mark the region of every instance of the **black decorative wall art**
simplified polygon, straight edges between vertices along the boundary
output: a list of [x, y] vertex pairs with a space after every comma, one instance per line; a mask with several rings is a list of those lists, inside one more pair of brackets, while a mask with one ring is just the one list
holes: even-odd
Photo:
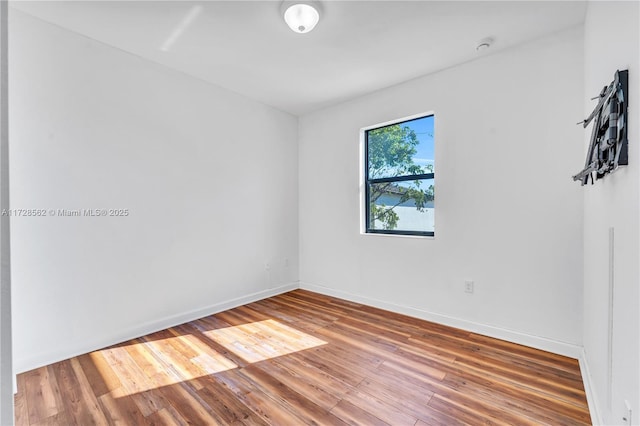
[[590, 115], [584, 120], [577, 124], [582, 124], [585, 128], [593, 121], [592, 132], [584, 169], [572, 177], [574, 181], [580, 181], [583, 186], [591, 179], [592, 183], [596, 180], [615, 170], [620, 165], [628, 165], [628, 157], [627, 122], [628, 90], [628, 70], [619, 71], [615, 73], [613, 82], [603, 88], [599, 96], [593, 99], [598, 99], [598, 104]]

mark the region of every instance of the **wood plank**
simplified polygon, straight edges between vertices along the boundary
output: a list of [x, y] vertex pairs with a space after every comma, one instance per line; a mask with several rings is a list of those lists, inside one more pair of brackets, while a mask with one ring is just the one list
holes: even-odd
[[417, 394], [411, 392], [400, 382], [391, 383], [385, 380], [381, 381], [371, 377], [363, 380], [358, 386], [358, 390], [371, 396], [381, 401], [393, 401], [396, 408], [416, 419], [429, 418], [423, 415], [425, 413], [427, 405], [434, 393], [427, 391], [423, 393]]
[[236, 398], [235, 394], [226, 386], [211, 377], [204, 377], [199, 379], [203, 384], [202, 388], [198, 393], [201, 398], [211, 407], [226, 424], [243, 423], [247, 423], [257, 425], [267, 425], [268, 423], [255, 413], [248, 407]]
[[331, 359], [327, 352], [323, 352], [320, 348], [312, 351], [306, 351], [304, 355], [294, 354], [287, 358], [296, 360], [312, 366], [323, 373], [343, 383], [348, 386], [355, 386], [365, 378], [369, 371], [364, 369], [357, 371], [345, 362], [343, 362], [338, 358]]
[[391, 426], [390, 424], [383, 421], [371, 413], [365, 408], [359, 406], [347, 400], [341, 400], [330, 412], [347, 424], [357, 426], [361, 425], [380, 426]]
[[163, 338], [149, 340], [144, 338], [144, 351], [147, 351], [155, 356], [157, 360], [161, 362], [165, 370], [170, 368], [176, 375], [174, 383], [186, 380], [190, 380], [207, 374], [206, 370], [202, 369], [197, 365], [191, 362], [190, 359], [199, 356], [198, 352], [178, 340], [179, 338], [167, 330], [159, 334]]
[[403, 425], [412, 426], [417, 422], [417, 418], [411, 415], [406, 413], [396, 404], [385, 401], [360, 390], [355, 390], [346, 395], [344, 400], [354, 405], [371, 414], [382, 421], [395, 426], [401, 426]]
[[112, 393], [108, 392], [98, 397], [98, 401], [104, 413], [109, 424], [116, 426], [143, 425], [150, 424], [142, 414], [132, 397], [127, 396], [123, 396], [116, 398]]
[[118, 398], [131, 396], [142, 413], [145, 417], [164, 407], [162, 396], [154, 392], [148, 392], [158, 387], [158, 383], [152, 382], [140, 369], [135, 361], [130, 356], [125, 348], [108, 348], [102, 351], [105, 358], [122, 384], [121, 387], [113, 391], [114, 397]]
[[81, 369], [80, 365], [76, 358], [54, 364], [53, 369], [60, 388], [65, 413], [70, 425], [108, 425], [107, 421], [96, 400], [91, 388], [87, 386], [86, 378], [79, 376]]
[[57, 413], [57, 414], [41, 420], [37, 422], [31, 424], [31, 426], [51, 426], [70, 425], [75, 424], [67, 415], [65, 411], [61, 411]]
[[588, 414], [571, 404], [556, 400], [538, 392], [518, 386], [493, 381], [485, 377], [475, 375], [471, 373], [464, 372], [459, 374], [448, 374], [442, 384], [463, 394], [475, 397], [479, 400], [491, 401], [507, 411], [520, 413], [520, 415], [533, 419], [542, 424], [588, 424], [590, 419]]
[[[423, 419], [419, 419], [416, 424], [416, 426], [463, 426], [467, 424], [458, 419], [449, 416], [436, 410], [430, 410], [423, 414]], [[428, 416], [428, 420], [424, 420], [424, 415]]]
[[24, 398], [27, 402], [29, 423], [35, 423], [54, 415], [64, 410], [59, 401], [59, 392], [56, 377], [51, 375], [51, 370], [47, 367], [42, 367], [26, 373], [19, 379], [19, 389], [24, 389]]
[[96, 396], [100, 396], [104, 394], [112, 391], [120, 387], [121, 383], [113, 371], [108, 365], [100, 351], [88, 354], [80, 355], [78, 359], [86, 377], [91, 383], [93, 391]]
[[161, 394], [168, 401], [178, 401], [180, 402], [171, 404], [177, 413], [189, 424], [199, 425], [218, 424], [224, 424], [223, 420], [197, 393], [186, 381], [181, 383], [160, 387], [154, 391]]
[[324, 390], [328, 391], [338, 399], [342, 399], [343, 396], [355, 387], [331, 373], [333, 371], [326, 371], [316, 365], [309, 362], [309, 358], [302, 353], [299, 357], [285, 357], [277, 358], [274, 362], [286, 368], [302, 380], [308, 381], [309, 384]]
[[253, 365], [242, 370], [242, 374], [249, 379], [279, 404], [292, 412], [306, 424], [333, 425], [343, 424], [340, 420], [326, 410], [277, 379], [267, 372], [257, 366]]
[[238, 370], [233, 370], [216, 375], [215, 379], [227, 387], [235, 394], [236, 398], [242, 402], [269, 425], [304, 424], [302, 418], [293, 411], [291, 411], [291, 407], [279, 403], [278, 395], [270, 395], [260, 388], [259, 384], [255, 383]]
[[167, 408], [162, 408], [148, 417], [148, 423], [151, 425], [165, 425], [186, 426], [190, 425], [178, 413]]
[[[511, 424], [532, 424], [531, 419], [521, 413], [504, 410], [504, 407], [499, 399], [491, 399], [485, 400], [479, 399], [472, 395], [457, 392], [456, 390], [448, 387], [440, 380], [436, 380], [426, 375], [423, 376], [399, 364], [385, 362], [378, 370], [379, 374], [384, 377], [396, 377], [398, 380], [407, 382], [419, 386], [423, 386], [434, 394], [430, 400], [428, 405], [438, 409], [446, 405], [450, 405], [450, 408], [459, 414], [461, 418], [472, 417], [479, 414], [475, 421], [488, 421], [492, 423], [501, 424], [504, 422]], [[437, 395], [444, 400], [436, 402], [438, 405], [432, 405], [431, 402]]]
[[523, 383], [528, 387], [547, 394], [551, 395], [555, 398], [569, 402], [578, 406], [582, 405], [585, 398], [584, 390], [577, 388], [573, 388], [566, 384], [559, 383], [554, 381], [554, 377], [550, 375], [541, 377], [532, 375], [527, 371], [511, 369], [506, 366], [500, 366], [493, 362], [488, 362], [484, 360], [461, 359], [455, 361], [465, 368], [479, 373], [484, 372], [497, 380], [502, 380], [514, 383]]
[[316, 376], [301, 374], [295, 369], [274, 361], [268, 361], [260, 364], [259, 368], [278, 381], [311, 402], [327, 411], [333, 407], [341, 400], [343, 395], [335, 394], [330, 387], [321, 386]]
[[26, 398], [25, 392], [18, 392], [14, 397], [14, 406], [15, 424], [29, 424], [29, 418], [28, 405], [27, 407], [28, 402]]
[[523, 345], [472, 333], [470, 333], [467, 339], [471, 342], [480, 343], [490, 348], [503, 350], [508, 354], [515, 356], [521, 356], [527, 359], [545, 363], [555, 368], [562, 368], [573, 373], [580, 372], [575, 368], [579, 367], [578, 360], [561, 355], [528, 347]]

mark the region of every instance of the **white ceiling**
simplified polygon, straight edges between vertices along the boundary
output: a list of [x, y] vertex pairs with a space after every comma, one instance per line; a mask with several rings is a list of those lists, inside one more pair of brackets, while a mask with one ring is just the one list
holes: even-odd
[[496, 41], [486, 55], [584, 22], [586, 3], [579, 1], [322, 1], [323, 12], [319, 25], [309, 34], [296, 34], [287, 27], [280, 15], [280, 1], [262, 1], [44, 1], [12, 1], [12, 7], [96, 40], [231, 90], [293, 114], [300, 115], [370, 92], [471, 60], [479, 56], [475, 49], [477, 42], [488, 35]]

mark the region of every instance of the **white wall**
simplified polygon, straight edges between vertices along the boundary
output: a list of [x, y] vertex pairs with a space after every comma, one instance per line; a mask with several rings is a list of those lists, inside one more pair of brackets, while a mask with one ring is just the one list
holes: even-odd
[[[640, 204], [640, 148], [639, 114], [640, 87], [639, 38], [640, 9], [638, 2], [590, 2], [588, 8], [585, 25], [585, 94], [584, 115], [590, 113], [595, 105], [587, 99], [597, 95], [603, 87], [611, 82], [617, 69], [629, 69], [629, 164], [591, 186], [584, 187], [584, 346], [591, 384], [596, 398], [595, 406], [604, 424], [619, 425], [625, 413], [624, 399], [628, 400], [634, 412], [633, 424], [640, 424], [640, 352], [639, 348], [640, 332], [639, 304], [640, 260], [639, 238]], [[614, 267], [612, 324], [609, 320], [609, 227], [614, 227]], [[609, 346], [609, 327], [612, 326], [612, 346]], [[588, 135], [585, 131], [585, 150], [588, 143]], [[612, 364], [611, 375], [609, 368], [611, 360]]]
[[66, 209], [129, 208], [129, 217], [67, 217], [13, 218], [12, 226], [14, 356], [16, 373], [237, 304], [298, 286], [297, 193], [297, 118], [12, 10], [10, 28], [11, 202], [13, 208]]
[[[583, 114], [583, 31], [580, 27], [362, 97], [356, 100], [301, 117], [299, 129], [300, 221], [300, 280], [303, 287], [349, 298], [544, 348], [577, 356], [582, 334], [582, 190], [570, 177], [583, 166], [582, 129], [575, 124]], [[435, 111], [436, 200], [436, 238], [412, 238], [360, 234], [359, 137], [360, 128], [428, 111]], [[464, 280], [475, 279], [475, 294], [464, 293]]]

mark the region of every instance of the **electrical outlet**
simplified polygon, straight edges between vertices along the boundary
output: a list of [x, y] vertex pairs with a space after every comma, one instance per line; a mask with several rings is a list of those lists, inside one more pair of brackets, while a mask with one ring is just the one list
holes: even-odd
[[465, 286], [464, 288], [466, 293], [473, 293], [474, 291], [474, 281], [470, 280], [466, 280], [468, 281], [465, 281]]

